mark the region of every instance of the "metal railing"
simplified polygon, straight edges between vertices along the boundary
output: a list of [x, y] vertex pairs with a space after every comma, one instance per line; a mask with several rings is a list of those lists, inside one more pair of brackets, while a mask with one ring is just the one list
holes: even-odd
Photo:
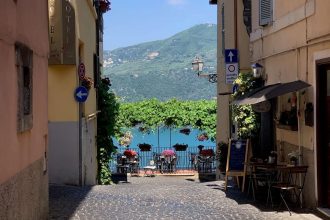
[[[199, 154], [199, 150], [197, 146], [193, 147], [189, 146], [187, 150], [183, 151], [176, 151], [172, 148], [158, 147], [154, 147], [149, 151], [142, 151], [137, 147], [130, 147], [129, 149], [137, 152], [137, 155], [135, 159], [134, 168], [135, 172], [137, 170], [136, 166], [138, 166], [138, 170], [146, 166], [150, 166], [150, 161], [154, 161], [154, 165], [156, 166], [156, 170], [161, 173], [168, 172], [176, 172], [182, 170], [195, 170], [199, 172], [215, 172], [215, 156], [208, 156], [206, 157]], [[112, 172], [114, 173], [118, 172], [118, 166], [127, 165], [131, 164], [127, 158], [122, 153], [127, 149], [120, 149], [117, 153], [113, 155], [113, 159], [109, 165]], [[169, 150], [170, 149], [175, 152], [175, 157], [164, 157], [161, 153], [165, 150]], [[215, 152], [216, 150], [215, 146], [206, 146], [202, 149], [211, 149]], [[128, 167], [128, 173], [131, 169]]]

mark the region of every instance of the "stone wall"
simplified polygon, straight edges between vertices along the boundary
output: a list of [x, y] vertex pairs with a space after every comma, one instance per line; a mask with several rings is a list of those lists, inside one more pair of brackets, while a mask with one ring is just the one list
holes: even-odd
[[48, 173], [43, 171], [44, 161], [43, 157], [18, 173], [7, 181], [0, 185], [0, 219], [8, 219], [12, 220], [21, 219], [29, 219], [33, 220], [42, 219], [48, 219]]

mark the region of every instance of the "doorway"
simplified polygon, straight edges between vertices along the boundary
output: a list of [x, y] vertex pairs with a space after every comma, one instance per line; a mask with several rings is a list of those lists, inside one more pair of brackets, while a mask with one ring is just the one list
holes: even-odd
[[330, 83], [330, 63], [328, 59], [328, 63], [323, 62], [317, 65], [316, 88], [316, 104], [317, 108], [316, 117], [317, 125], [316, 129], [317, 139], [317, 166], [318, 170], [317, 174], [318, 190], [318, 206], [323, 207], [330, 208], [330, 148]]

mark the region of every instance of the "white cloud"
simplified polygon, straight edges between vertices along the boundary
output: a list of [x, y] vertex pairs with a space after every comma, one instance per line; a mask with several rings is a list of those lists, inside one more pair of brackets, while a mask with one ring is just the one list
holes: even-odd
[[180, 5], [185, 4], [185, 0], [167, 0], [167, 2], [171, 5]]

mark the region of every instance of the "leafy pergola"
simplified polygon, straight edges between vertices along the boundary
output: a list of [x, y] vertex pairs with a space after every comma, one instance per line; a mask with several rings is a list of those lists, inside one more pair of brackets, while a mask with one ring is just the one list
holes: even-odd
[[116, 137], [120, 137], [125, 129], [129, 129], [137, 126], [141, 132], [148, 132], [156, 130], [159, 126], [165, 126], [175, 128], [182, 128], [188, 126], [192, 128], [198, 129], [202, 132], [207, 133], [211, 140], [215, 141], [216, 127], [216, 100], [183, 101], [172, 99], [162, 103], [156, 99], [149, 99], [141, 102], [125, 103], [121, 103], [119, 109], [119, 114], [116, 121], [115, 134]]

